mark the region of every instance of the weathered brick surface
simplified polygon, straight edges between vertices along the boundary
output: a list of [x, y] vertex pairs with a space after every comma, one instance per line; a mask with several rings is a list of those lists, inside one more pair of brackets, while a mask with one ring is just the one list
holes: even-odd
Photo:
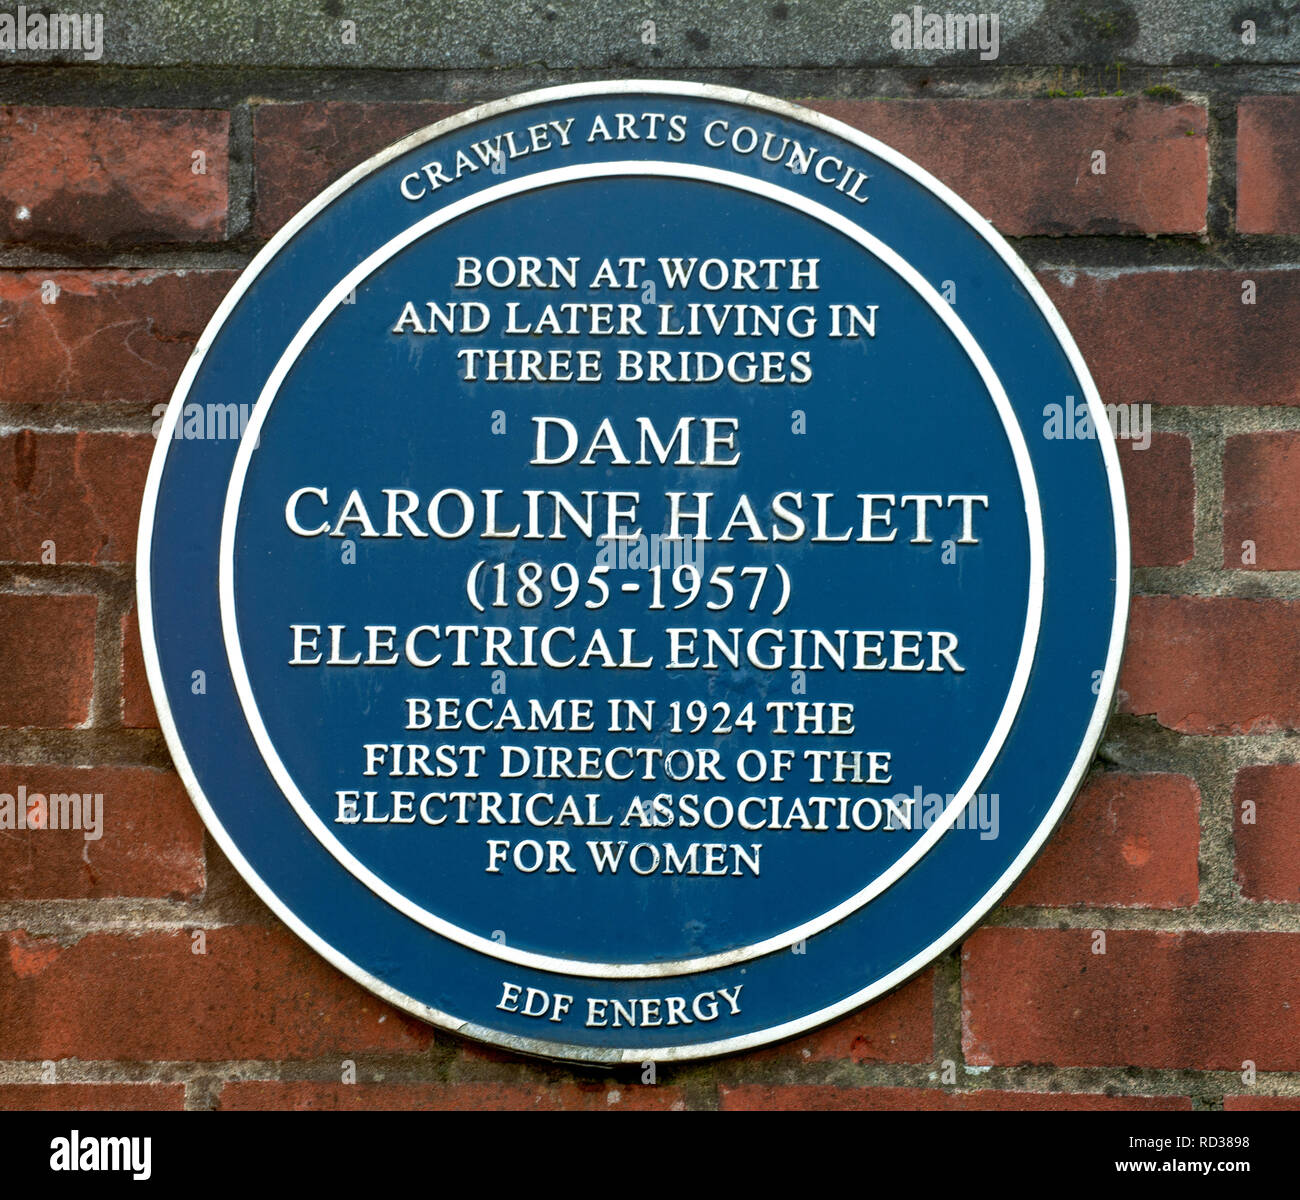
[[799, 1111], [1019, 1111], [1067, 1110], [1102, 1111], [1186, 1111], [1192, 1108], [1189, 1096], [1113, 1096], [1091, 1093], [1039, 1093], [990, 1090], [962, 1091], [897, 1087], [855, 1087], [826, 1085], [753, 1085], [721, 1088], [721, 1108], [726, 1111], [794, 1110]]
[[1294, 166], [1300, 158], [1300, 96], [1251, 96], [1241, 100], [1237, 112], [1237, 229], [1244, 233], [1285, 234], [1300, 233], [1300, 183]]
[[93, 1084], [35, 1084], [0, 1085], [0, 1111], [163, 1111], [184, 1109], [185, 1089], [184, 1084], [121, 1084], [115, 1083]]
[[639, 1111], [684, 1109], [686, 1102], [681, 1088], [614, 1083], [564, 1083], [532, 1086], [480, 1082], [401, 1084], [286, 1082], [249, 1082], [228, 1083], [221, 1091], [219, 1109], [241, 1111], [276, 1109], [306, 1110], [533, 1111]]
[[1121, 675], [1121, 712], [1155, 716], [1161, 725], [1188, 734], [1255, 734], [1300, 727], [1300, 692], [1294, 684], [1300, 676], [1300, 601], [1188, 596], [1137, 596], [1133, 600], [1125, 661]]
[[933, 1027], [933, 971], [928, 971], [873, 1004], [802, 1037], [757, 1052], [752, 1056], [756, 1062], [821, 1062], [825, 1061], [878, 1062], [929, 1062], [933, 1057], [934, 1032]]
[[145, 434], [41, 433], [26, 431], [0, 437], [0, 458], [6, 465], [0, 476], [0, 560], [34, 563], [113, 563], [134, 561], [140, 506], [155, 440]]
[[[39, 827], [6, 832], [0, 839], [0, 900], [97, 898], [127, 896], [185, 899], [199, 894], [204, 887], [203, 826], [175, 772], [126, 767], [85, 768], [0, 765], [0, 792], [19, 801], [20, 787], [25, 789], [24, 811], [40, 822]], [[79, 828], [62, 828], [53, 796], [91, 796], [77, 806]]]
[[77, 727], [89, 721], [93, 691], [96, 597], [78, 595], [0, 594], [0, 702], [0, 726], [62, 728]]
[[994, 927], [977, 931], [962, 947], [964, 1048], [967, 1061], [976, 1065], [1135, 1066], [1239, 1071], [1246, 1060], [1263, 1070], [1295, 1071], [1300, 1065], [1300, 1013], [1294, 1001], [1300, 987], [1300, 934], [1253, 932], [1230, 933], [1107, 931], [1104, 953], [1095, 953], [1093, 931]]
[[1149, 445], [1143, 447], [1135, 440], [1118, 440], [1118, 454], [1124, 479], [1129, 512], [1132, 562], [1135, 567], [1180, 565], [1190, 560], [1194, 553], [1195, 497], [1190, 438], [1179, 434], [1151, 434]]
[[1005, 902], [1009, 905], [1183, 907], [1197, 901], [1200, 795], [1195, 783], [1184, 776], [1163, 774], [1141, 775], [1104, 773], [1093, 776], [1085, 785], [1066, 818], [1031, 869]]
[[[1188, 405], [1300, 405], [1300, 346], [1293, 334], [1300, 317], [1300, 270], [1231, 271], [1204, 269], [1040, 273], [1040, 278], [1067, 323], [1106, 403]], [[1243, 285], [1254, 283], [1254, 303], [1242, 303], [1251, 294]]]
[[433, 1039], [431, 1028], [394, 1010], [342, 975], [280, 925], [273, 927], [226, 927], [206, 930], [206, 953], [194, 953], [197, 943], [189, 931], [89, 934], [68, 946], [18, 930], [0, 935], [0, 1059], [39, 1060], [69, 1058], [138, 1061], [205, 1061], [253, 1058], [296, 1059], [326, 1055], [419, 1052]]
[[141, 644], [138, 611], [133, 605], [122, 621], [122, 721], [127, 728], [159, 728], [159, 722], [148, 681]]
[[0, 270], [0, 403], [131, 403], [143, 414], [168, 401], [193, 346], [237, 274], [226, 270], [61, 270]]
[[0, 242], [43, 242], [101, 246], [214, 241], [223, 238], [226, 228], [229, 117], [221, 111], [0, 106]]
[[305, 103], [259, 105], [254, 123], [257, 182], [256, 232], [269, 237], [331, 182], [398, 139], [464, 109], [465, 105], [430, 102], [378, 103], [316, 101]]
[[[1139, 99], [1098, 98], [1079, 100], [807, 100], [807, 105], [857, 128], [912, 159], [949, 186], [1007, 235], [1195, 233], [1205, 228], [1208, 170], [1205, 109], [1193, 104], [1166, 106]], [[1094, 153], [1105, 153], [1105, 174], [1093, 173]], [[1026, 176], [1025, 163], [1033, 163], [1032, 184]]]
[[1300, 433], [1263, 433], [1233, 436], [1226, 439], [1223, 460], [1224, 492], [1224, 567], [1260, 570], [1300, 570]]
[[1236, 879], [1248, 899], [1295, 903], [1300, 902], [1300, 765], [1279, 765], [1246, 767], [1236, 773], [1233, 795]]

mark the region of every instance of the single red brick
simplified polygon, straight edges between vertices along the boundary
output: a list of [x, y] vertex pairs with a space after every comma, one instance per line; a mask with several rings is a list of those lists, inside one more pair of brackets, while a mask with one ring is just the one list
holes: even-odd
[[256, 110], [254, 120], [254, 155], [257, 199], [254, 226], [259, 235], [270, 236], [335, 179], [404, 136], [463, 110], [467, 105], [430, 102], [325, 102], [262, 104]]
[[0, 402], [23, 403], [86, 402], [129, 402], [157, 417], [156, 407], [166, 403], [201, 332], [238, 273], [231, 271], [108, 270], [104, 271], [9, 271], [0, 271]]
[[203, 930], [205, 954], [189, 931], [88, 935], [66, 948], [53, 939], [34, 938], [21, 931], [0, 934], [0, 1059], [38, 1060], [67, 1058], [143, 1061], [207, 1061], [262, 1058], [290, 1059], [423, 1050], [432, 1040], [432, 1029], [382, 1002], [348, 979], [284, 928], [226, 927]]
[[219, 1109], [235, 1111], [294, 1110], [545, 1111], [635, 1111], [685, 1109], [684, 1093], [678, 1088], [619, 1084], [548, 1084], [533, 1088], [514, 1084], [484, 1083], [355, 1084], [302, 1082], [245, 1082], [226, 1083], [220, 1095]]
[[122, 621], [122, 722], [128, 728], [159, 728], [159, 721], [155, 708], [143, 658], [137, 608], [133, 606]]
[[933, 972], [928, 971], [868, 1006], [798, 1039], [752, 1053], [749, 1057], [755, 1060], [834, 1061], [910, 1063], [930, 1061], [933, 1057]]
[[1300, 902], [1300, 774], [1300, 765], [1284, 764], [1243, 768], [1236, 773], [1233, 797], [1236, 877], [1244, 896], [1251, 900]]
[[1300, 434], [1282, 432], [1238, 435], [1226, 439], [1223, 460], [1224, 516], [1224, 567], [1264, 570], [1300, 570]]
[[0, 438], [0, 458], [9, 468], [0, 473], [0, 560], [33, 563], [101, 563], [134, 561], [141, 500], [155, 442], [147, 435], [92, 433], [42, 433], [25, 430]]
[[1132, 602], [1128, 640], [1121, 680], [1121, 711], [1138, 715], [1154, 714], [1161, 725], [1188, 734], [1252, 734], [1300, 727], [1300, 693], [1295, 684], [1300, 675], [1300, 601], [1184, 596], [1136, 596]]
[[1300, 272], [1265, 270], [1237, 272], [1193, 268], [1091, 274], [1086, 272], [1043, 273], [1039, 277], [1070, 328], [1106, 403], [1193, 405], [1300, 405], [1300, 342], [1293, 334], [1300, 322]]
[[226, 231], [229, 117], [225, 111], [0, 106], [0, 241], [117, 245], [220, 241]]
[[1094, 1111], [1190, 1111], [1190, 1097], [1134, 1096], [1110, 1096], [1092, 1093], [1043, 1093], [985, 1090], [954, 1092], [937, 1089], [894, 1087], [872, 1087], [858, 1088], [827, 1085], [749, 1085], [720, 1088], [720, 1107], [727, 1111], [977, 1111], [1089, 1110]]
[[66, 728], [85, 725], [90, 717], [93, 689], [96, 597], [83, 595], [0, 594], [0, 726]]
[[0, 1085], [0, 1111], [158, 1111], [183, 1110], [185, 1102], [185, 1088], [183, 1084], [37, 1084]]
[[1045, 850], [1007, 900], [1007, 905], [1065, 905], [1173, 908], [1197, 903], [1200, 793], [1192, 780], [1180, 775], [1102, 773], [1087, 780], [1061, 827], [1054, 833]]
[[[939, 178], [1008, 236], [1092, 234], [1198, 233], [1205, 229], [1208, 186], [1207, 111], [1197, 104], [1164, 105], [1131, 98], [1090, 98], [1063, 100], [808, 100], [803, 103], [854, 127], [897, 150]], [[1092, 173], [1096, 152], [1105, 153], [1105, 174]]]
[[1300, 96], [1254, 96], [1241, 99], [1237, 114], [1237, 229], [1243, 233], [1300, 234], [1300, 183], [1296, 179], [1295, 164], [1300, 158]]
[[1180, 565], [1194, 556], [1195, 493], [1190, 438], [1181, 434], [1157, 433], [1151, 435], [1149, 445], [1143, 447], [1140, 440], [1119, 440], [1118, 449], [1129, 509], [1132, 562], [1135, 567]]
[[[20, 786], [26, 789], [24, 811], [41, 822], [40, 827], [9, 831], [0, 841], [0, 900], [59, 899], [138, 896], [188, 899], [204, 888], [203, 826], [176, 773], [128, 766], [88, 768], [0, 765], [0, 794], [18, 799]], [[91, 796], [89, 813], [82, 798], [76, 822], [84, 828], [68, 828], [58, 820], [59, 803], [52, 796]], [[97, 826], [100, 836], [87, 840], [85, 826], [93, 834]], [[32, 796], [45, 798], [34, 805]]]
[[1261, 1070], [1295, 1070], [1300, 1064], [1300, 934], [1105, 931], [1105, 953], [1095, 953], [1093, 931], [986, 927], [976, 932], [963, 946], [963, 1041], [967, 1061], [974, 1065], [1130, 1066], [1160, 1068], [1240, 1070], [1249, 1059]]
[[1225, 1111], [1300, 1111], [1300, 1096], [1285, 1097], [1277, 1096], [1224, 1096], [1223, 1107]]

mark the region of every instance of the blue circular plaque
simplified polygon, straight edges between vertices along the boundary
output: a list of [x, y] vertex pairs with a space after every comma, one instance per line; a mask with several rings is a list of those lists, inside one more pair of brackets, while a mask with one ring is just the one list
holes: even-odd
[[791, 104], [722, 88], [656, 81], [552, 88], [481, 107], [414, 134], [351, 172], [295, 217], [250, 264], [206, 330], [164, 417], [139, 534], [139, 611], [150, 681], [175, 763], [215, 839], [257, 893], [312, 947], [380, 996], [437, 1025], [524, 1052], [595, 1062], [681, 1059], [736, 1051], [809, 1029], [887, 992], [952, 945], [1003, 897], [1059, 822], [1088, 766], [1113, 702], [1128, 603], [1128, 539], [1119, 468], [1104, 409], [1071, 337], [1030, 273], [988, 223], [933, 178], [871, 137]]

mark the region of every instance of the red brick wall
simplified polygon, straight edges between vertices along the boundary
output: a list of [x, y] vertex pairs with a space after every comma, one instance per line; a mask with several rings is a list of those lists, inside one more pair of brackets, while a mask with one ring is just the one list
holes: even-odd
[[[134, 534], [156, 416], [207, 318], [257, 246], [329, 180], [398, 136], [453, 112], [462, 104], [224, 100], [189, 108], [0, 107], [0, 791], [94, 790], [106, 795], [105, 836], [87, 843], [78, 832], [0, 835], [0, 1108], [58, 1107], [1069, 1108], [1300, 1107], [1300, 576], [1300, 225], [1300, 98], [1250, 95], [1206, 102], [1136, 97], [1031, 98], [806, 101], [915, 157], [1016, 240], [1073, 329], [1107, 403], [1150, 404], [1156, 432], [1148, 448], [1120, 450], [1132, 513], [1136, 592], [1120, 705], [1096, 769], [1062, 829], [1002, 908], [958, 950], [888, 998], [812, 1036], [723, 1062], [660, 1068], [656, 1082], [540, 1066], [435, 1032], [374, 999], [300, 943], [254, 899], [204, 833], [169, 762], [144, 681], [133, 602]], [[1092, 151], [1106, 151], [1107, 173], [1090, 172]]]

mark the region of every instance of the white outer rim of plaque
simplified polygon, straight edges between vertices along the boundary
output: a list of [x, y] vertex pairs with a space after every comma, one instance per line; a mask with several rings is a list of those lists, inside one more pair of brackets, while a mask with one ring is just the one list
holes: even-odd
[[[661, 978], [699, 973], [745, 962], [795, 945], [852, 915], [897, 882], [923, 859], [963, 813], [999, 755], [1019, 713], [1036, 654], [1041, 622], [1044, 562], [1042, 518], [1035, 477], [1024, 435], [1005, 390], [980, 346], [951, 307], [903, 257], [847, 217], [783, 187], [718, 168], [653, 160], [614, 161], [544, 170], [486, 188], [424, 216], [370, 254], [327, 293], [285, 348], [261, 391], [239, 444], [227, 491], [219, 548], [220, 609], [228, 662], [243, 713], [262, 758], [288, 802], [321, 846], [373, 893], [418, 924], [465, 947], [518, 966], [583, 978]], [[241, 501], [249, 467], [260, 445], [262, 427], [288, 374], [326, 321], [364, 281], [417, 241], [467, 214], [506, 199], [558, 185], [596, 179], [637, 177], [685, 179], [731, 188], [767, 199], [823, 223], [851, 240], [897, 274], [939, 318], [976, 369], [1002, 423], [1018, 473], [1028, 527], [1029, 563], [1026, 613], [1015, 669], [995, 724], [973, 766], [940, 817], [903, 854], [856, 892], [816, 917], [747, 945], [683, 959], [622, 963], [567, 958], [517, 948], [471, 932], [415, 902], [376, 873], [347, 848], [302, 793], [269, 734], [255, 696], [243, 654], [235, 602], [234, 549]]]
[[[618, 80], [538, 89], [479, 105], [410, 134], [358, 165], [316, 196], [268, 241], [222, 300], [191, 353], [164, 416], [146, 482], [137, 541], [137, 609], [146, 671], [164, 737], [177, 769], [203, 821], [223, 852], [260, 899], [301, 939], [335, 967], [383, 999], [433, 1025], [506, 1049], [556, 1059], [597, 1064], [684, 1061], [743, 1051], [799, 1034], [838, 1018], [893, 990], [964, 938], [1002, 898], [1046, 844], [1077, 793], [1110, 719], [1123, 652], [1131, 587], [1131, 556], [1126, 500], [1116, 446], [1096, 385], [1070, 332], [1041, 285], [992, 224], [942, 182], [892, 148], [838, 120], [793, 103], [739, 88], [664, 80]], [[735, 1037], [684, 1045], [618, 1049], [515, 1036], [441, 1011], [399, 991], [352, 961], [311, 929], [256, 872], [222, 825], [193, 771], [171, 713], [154, 637], [151, 595], [151, 559], [153, 524], [167, 453], [192, 383], [220, 328], [261, 271], [302, 227], [344, 192], [394, 158], [461, 127], [508, 112], [560, 100], [631, 94], [662, 95], [709, 100], [776, 114], [852, 144], [882, 160], [937, 197], [989, 245], [1028, 294], [1053, 333], [1083, 391], [1106, 470], [1115, 538], [1115, 601], [1110, 640], [1093, 712], [1060, 790], [1030, 840], [994, 884], [941, 935], [899, 967], [839, 1001], [796, 1019]]]

